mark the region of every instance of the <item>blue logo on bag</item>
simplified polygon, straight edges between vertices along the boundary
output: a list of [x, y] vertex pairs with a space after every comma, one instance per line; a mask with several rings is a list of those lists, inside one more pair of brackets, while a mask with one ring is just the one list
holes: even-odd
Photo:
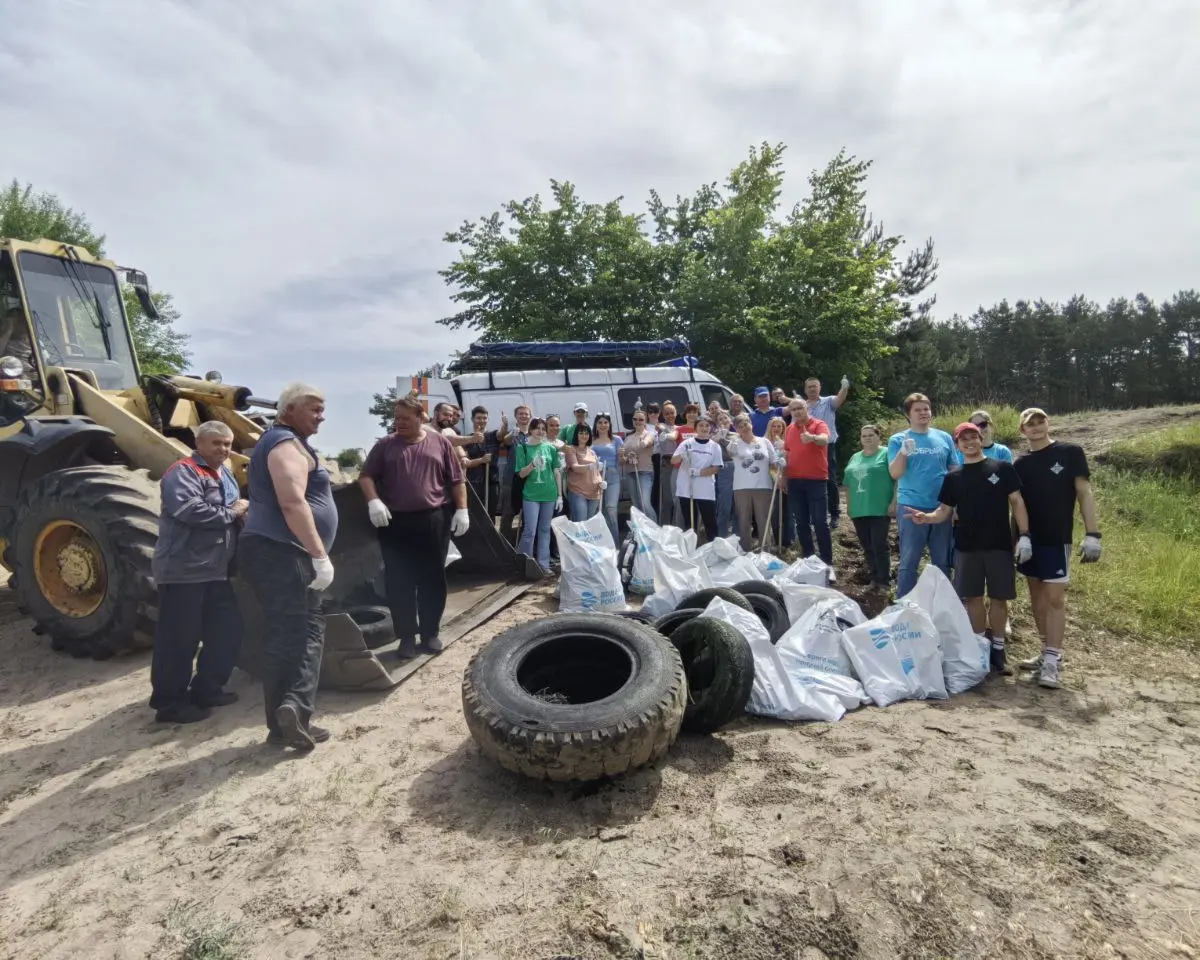
[[580, 595], [580, 604], [585, 609], [592, 609], [598, 605], [598, 599], [595, 594], [590, 591], [583, 591]]
[[889, 635], [887, 629], [877, 628], [873, 628], [869, 630], [869, 635], [875, 647], [881, 650], [887, 647]]
[[915, 669], [914, 661], [910, 658], [903, 658], [900, 662], [901, 667], [905, 675], [907, 675]]

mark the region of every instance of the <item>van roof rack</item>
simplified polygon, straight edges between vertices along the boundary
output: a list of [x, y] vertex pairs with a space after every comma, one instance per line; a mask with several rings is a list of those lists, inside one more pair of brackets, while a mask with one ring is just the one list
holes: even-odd
[[648, 341], [601, 341], [579, 342], [538, 341], [524, 342], [476, 342], [451, 362], [448, 373], [515, 371], [547, 369], [578, 369], [596, 366], [641, 367], [656, 365], [694, 366], [697, 362], [690, 354], [690, 345], [685, 337]]

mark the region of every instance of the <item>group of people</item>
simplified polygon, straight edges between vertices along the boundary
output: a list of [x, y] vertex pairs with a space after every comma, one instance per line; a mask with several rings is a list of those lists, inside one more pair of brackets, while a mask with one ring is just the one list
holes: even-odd
[[[735, 532], [745, 551], [799, 539], [805, 555], [815, 552], [832, 568], [831, 531], [840, 515], [836, 468], [837, 413], [850, 388], [844, 377], [838, 394], [821, 395], [819, 380], [807, 381], [804, 398], [758, 386], [751, 409], [735, 394], [728, 409], [688, 403], [680, 413], [671, 403], [635, 409], [627, 434], [614, 433], [612, 416], [576, 403], [573, 422], [563, 428], [556, 417], [538, 418], [523, 404], [491, 431], [487, 409], [471, 410], [472, 434], [458, 434], [459, 409], [442, 403], [429, 415], [415, 393], [397, 400], [394, 431], [371, 448], [359, 480], [383, 555], [386, 593], [402, 659], [443, 650], [438, 634], [446, 602], [444, 563], [450, 539], [469, 531], [468, 483], [509, 537], [521, 516], [519, 549], [551, 571], [550, 522], [557, 511], [581, 521], [602, 513], [615, 534], [621, 489], [648, 516], [717, 538]], [[226, 686], [239, 653], [242, 625], [230, 579], [236, 570], [256, 594], [264, 614], [262, 678], [269, 743], [310, 750], [330, 734], [311, 722], [325, 639], [320, 595], [335, 579], [329, 552], [339, 525], [329, 474], [309, 441], [324, 419], [324, 395], [306, 384], [289, 384], [279, 398], [277, 417], [252, 449], [246, 499], [228, 466], [234, 433], [221, 421], [204, 422], [195, 432], [195, 450], [161, 477], [162, 511], [153, 571], [160, 597], [150, 699], [159, 721], [189, 724], [238, 699]], [[1021, 666], [1038, 671], [1042, 687], [1059, 687], [1075, 503], [1087, 530], [1078, 552], [1083, 563], [1100, 559], [1101, 543], [1086, 457], [1079, 446], [1052, 440], [1047, 413], [1033, 406], [1020, 414], [1020, 429], [1030, 451], [1018, 459], [995, 439], [991, 417], [980, 409], [950, 434], [933, 427], [930, 398], [914, 392], [902, 404], [910, 425], [887, 439], [874, 423], [861, 427], [859, 449], [846, 465], [847, 512], [861, 541], [873, 589], [886, 592], [891, 586], [890, 527], [895, 518], [899, 543], [897, 598], [913, 589], [923, 555], [952, 578], [977, 632], [991, 640], [993, 668], [1006, 673], [1005, 628], [1017, 570], [1026, 577], [1043, 650]]]
[[862, 546], [873, 588], [886, 592], [890, 587], [889, 524], [896, 518], [899, 550], [896, 590], [898, 600], [914, 588], [923, 556], [951, 578], [966, 607], [973, 629], [990, 642], [992, 670], [1007, 674], [1006, 641], [1009, 602], [1016, 597], [1016, 572], [1026, 576], [1035, 621], [1044, 646], [1040, 655], [1021, 664], [1023, 669], [1036, 670], [1041, 687], [1059, 688], [1075, 507], [1078, 503], [1086, 531], [1078, 552], [1082, 562], [1096, 562], [1101, 556], [1101, 541], [1086, 455], [1078, 445], [1053, 441], [1046, 411], [1033, 406], [1020, 413], [1019, 426], [1029, 451], [1015, 461], [1011, 449], [995, 441], [992, 417], [979, 409], [949, 434], [932, 426], [932, 404], [926, 395], [913, 392], [902, 404], [909, 426], [889, 438], [885, 448], [880, 427], [868, 423], [861, 428], [861, 449], [849, 460], [845, 474], [848, 508]]

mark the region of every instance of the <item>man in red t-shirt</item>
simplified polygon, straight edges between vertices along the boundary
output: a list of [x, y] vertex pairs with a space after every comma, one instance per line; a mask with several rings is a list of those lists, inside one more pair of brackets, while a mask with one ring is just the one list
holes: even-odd
[[816, 548], [821, 560], [830, 566], [830, 583], [834, 582], [831, 535], [828, 524], [826, 484], [829, 476], [827, 448], [830, 441], [829, 428], [822, 420], [810, 417], [807, 402], [795, 397], [789, 404], [790, 424], [785, 431], [784, 440], [788, 500], [805, 555], [809, 557], [814, 551], [813, 530], [816, 536]]

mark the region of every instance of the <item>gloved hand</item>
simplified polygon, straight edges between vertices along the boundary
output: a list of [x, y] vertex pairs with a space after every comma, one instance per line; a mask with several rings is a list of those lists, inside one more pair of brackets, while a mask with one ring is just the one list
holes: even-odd
[[370, 522], [377, 528], [380, 528], [388, 526], [392, 517], [389, 510], [380, 498], [376, 498], [371, 500], [367, 503]]
[[902, 446], [902, 450], [906, 456], [915, 453], [917, 447], [915, 438], [909, 437], [904, 439]]
[[848, 389], [850, 385], [850, 381], [847, 375], [843, 375], [840, 385], [842, 389]]
[[1017, 563], [1022, 564], [1028, 562], [1032, 557], [1032, 548], [1031, 541], [1028, 535], [1021, 535], [1017, 542], [1014, 554]]
[[470, 525], [468, 508], [456, 509], [451, 520], [450, 529], [451, 536], [456, 537], [464, 535], [468, 530]]
[[599, 489], [602, 491], [606, 490], [608, 485], [606, 480], [600, 479], [598, 482]]
[[563, 508], [563, 499], [560, 497], [556, 499], [555, 506], [555, 513], [560, 513]]
[[694, 468], [694, 467], [690, 469], [689, 475], [691, 479], [696, 479], [701, 477], [701, 468]]
[[1089, 534], [1085, 536], [1080, 546], [1079, 553], [1081, 562], [1086, 563], [1097, 562], [1101, 557], [1102, 546], [1100, 538]]
[[325, 590], [332, 584], [334, 577], [334, 567], [328, 556], [313, 560], [314, 578], [309, 585], [309, 589], [320, 592]]

